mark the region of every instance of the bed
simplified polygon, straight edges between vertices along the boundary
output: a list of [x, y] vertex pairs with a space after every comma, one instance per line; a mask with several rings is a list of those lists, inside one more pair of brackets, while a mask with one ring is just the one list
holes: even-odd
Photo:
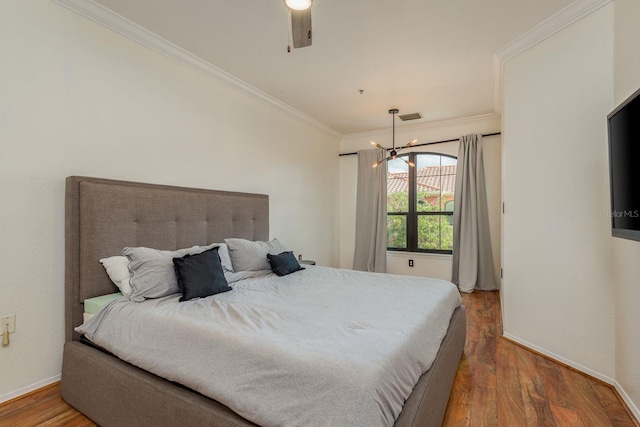
[[[154, 185], [83, 177], [68, 177], [66, 191], [66, 341], [64, 349], [61, 392], [67, 402], [101, 426], [247, 426], [256, 425], [218, 402], [177, 383], [166, 380], [85, 343], [75, 330], [83, 321], [85, 299], [113, 293], [117, 290], [96, 260], [119, 253], [125, 246], [143, 246], [166, 249], [175, 249], [221, 241], [230, 237], [266, 241], [269, 237], [268, 196]], [[393, 426], [437, 426], [441, 424], [465, 340], [465, 319], [463, 307], [458, 307], [451, 316], [446, 333], [430, 369], [421, 376], [403, 406]]]

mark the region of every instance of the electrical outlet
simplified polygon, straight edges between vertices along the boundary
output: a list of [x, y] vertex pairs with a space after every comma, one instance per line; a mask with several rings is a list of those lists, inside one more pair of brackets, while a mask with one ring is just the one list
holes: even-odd
[[408, 262], [409, 267], [413, 267], [414, 265], [414, 261], [413, 259], [409, 259]]
[[11, 333], [15, 333], [15, 314], [11, 314], [9, 315], [5, 315], [0, 317], [0, 326], [2, 329], [0, 333], [3, 333], [6, 326], [8, 325], [8, 332]]

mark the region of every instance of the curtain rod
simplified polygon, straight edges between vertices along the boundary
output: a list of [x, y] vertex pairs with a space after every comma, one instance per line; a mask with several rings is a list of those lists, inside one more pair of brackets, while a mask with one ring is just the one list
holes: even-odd
[[[423, 146], [439, 144], [443, 143], [454, 142], [459, 141], [459, 138], [455, 138], [457, 139], [454, 139], [439, 141], [424, 143], [412, 145], [410, 148]], [[501, 135], [501, 132], [495, 132], [497, 133], [483, 134], [482, 137], [485, 137]], [[340, 153], [339, 156], [344, 156], [355, 155], [359, 154], [356, 152], [351, 152], [349, 153]], [[388, 148], [385, 150], [390, 151], [391, 149], [392, 148]]]

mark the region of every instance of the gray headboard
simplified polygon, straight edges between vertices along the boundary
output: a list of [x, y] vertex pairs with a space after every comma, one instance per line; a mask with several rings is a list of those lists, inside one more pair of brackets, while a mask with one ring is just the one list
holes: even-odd
[[72, 330], [82, 323], [83, 303], [84, 299], [119, 291], [112, 283], [98, 260], [107, 257], [120, 254], [124, 247], [143, 246], [169, 250], [224, 241], [225, 238], [236, 237], [252, 240], [269, 240], [269, 201], [267, 195], [218, 191], [120, 181], [96, 178], [71, 176], [66, 179], [65, 245], [66, 341], [77, 340], [79, 335]]

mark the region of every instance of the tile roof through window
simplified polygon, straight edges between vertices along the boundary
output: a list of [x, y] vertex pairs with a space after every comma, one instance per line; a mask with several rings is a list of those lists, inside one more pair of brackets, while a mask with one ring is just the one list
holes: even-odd
[[[455, 189], [455, 183], [456, 165], [447, 165], [445, 166], [428, 166], [417, 170], [417, 183], [418, 191], [442, 192], [444, 194], [453, 194]], [[408, 172], [400, 172], [396, 173], [388, 173], [387, 188], [388, 193], [401, 192], [408, 192]]]

